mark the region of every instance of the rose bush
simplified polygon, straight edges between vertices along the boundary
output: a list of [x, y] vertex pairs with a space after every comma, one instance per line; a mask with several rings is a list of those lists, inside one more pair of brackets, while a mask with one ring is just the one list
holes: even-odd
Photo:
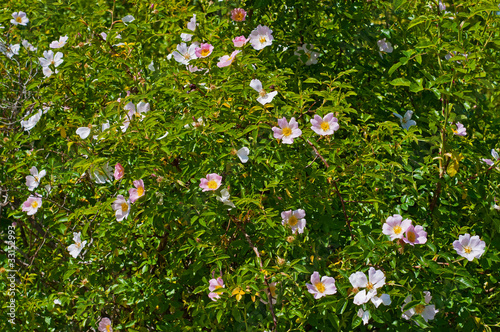
[[[1, 330], [60, 331], [204, 331], [406, 330], [411, 329], [490, 331], [499, 327], [500, 214], [496, 200], [500, 196], [499, 177], [500, 35], [497, 3], [489, 0], [427, 1], [206, 1], [117, 2], [8, 0], [0, 14], [0, 148], [1, 286], [7, 290], [15, 274], [16, 295], [3, 294]], [[8, 248], [14, 243], [7, 230], [15, 228], [15, 265], [9, 261]], [[11, 298], [16, 300], [15, 319], [6, 316]]]

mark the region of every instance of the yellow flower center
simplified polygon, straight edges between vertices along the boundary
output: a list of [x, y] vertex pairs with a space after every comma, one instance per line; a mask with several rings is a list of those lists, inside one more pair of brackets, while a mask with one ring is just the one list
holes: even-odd
[[53, 65], [55, 65], [55, 61], [53, 58], [51, 61], [52, 66]]
[[210, 180], [209, 182], [208, 180], [207, 187], [210, 189], [215, 190], [217, 187], [217, 182], [214, 180]]
[[262, 37], [259, 37], [259, 42], [261, 43], [265, 43], [266, 42], [266, 38], [264, 36], [260, 36]]
[[297, 216], [296, 218], [293, 214], [289, 219], [288, 221], [289, 225], [293, 227], [293, 226], [297, 225], [298, 221]]
[[321, 124], [321, 128], [323, 131], [327, 131], [331, 128], [330, 127], [328, 122], [322, 122]]
[[210, 52], [210, 50], [208, 49], [202, 49], [201, 54], [203, 57], [207, 56]]
[[77, 242], [75, 243], [78, 249], [79, 248], [81, 247], [81, 242]]
[[417, 305], [415, 308], [415, 312], [418, 314], [422, 314], [425, 309], [425, 306], [421, 304]]
[[139, 197], [143, 196], [144, 192], [144, 188], [143, 187], [139, 187], [138, 189], [137, 187], [137, 194]]
[[36, 182], [39, 182], [39, 177], [35, 176], [34, 178]]
[[237, 13], [236, 13], [235, 17], [235, 21], [243, 21], [244, 18], [243, 13], [239, 12]]
[[401, 226], [398, 225], [393, 228], [394, 233], [398, 235], [399, 234], [403, 231], [402, 230]]
[[16, 20], [18, 23], [22, 23], [22, 19], [19, 15], [16, 19]]
[[321, 282], [319, 282], [315, 284], [315, 286], [318, 292], [323, 293], [325, 292], [325, 287], [323, 283]]
[[289, 136], [293, 133], [292, 132], [291, 128], [287, 127], [285, 128], [284, 128], [282, 132], [284, 136]]
[[134, 113], [135, 117], [139, 117], [142, 115], [138, 112], [136, 112]]
[[110, 324], [106, 325], [106, 328], [107, 332], [111, 332], [110, 325], [108, 325]]
[[222, 286], [218, 285], [216, 285], [215, 287], [215, 291], [216, 290], [220, 288], [222, 288]]
[[366, 288], [368, 290], [369, 290], [373, 289], [374, 285], [370, 282], [368, 282]]
[[191, 57], [189, 53], [186, 53], [184, 56], [184, 57], [186, 60], [190, 60]]
[[471, 253], [472, 249], [470, 246], [465, 246], [464, 248], [464, 252], [468, 254]]
[[408, 241], [413, 242], [411, 243], [415, 242], [416, 238], [416, 234], [413, 232], [409, 232], [408, 231], [407, 236]]
[[128, 204], [126, 203], [121, 203], [121, 208], [123, 212], [126, 212], [128, 209]]
[[259, 94], [261, 97], [265, 97], [267, 93], [266, 92], [263, 88], [259, 93]]
[[37, 201], [33, 201], [31, 205], [33, 209], [34, 208], [37, 208], [38, 206], [38, 202]]
[[453, 133], [458, 133], [458, 131], [452, 128]]

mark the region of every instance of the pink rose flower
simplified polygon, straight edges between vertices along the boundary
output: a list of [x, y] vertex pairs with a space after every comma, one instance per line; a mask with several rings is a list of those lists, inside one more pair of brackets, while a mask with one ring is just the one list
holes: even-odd
[[222, 176], [219, 175], [215, 173], [211, 173], [206, 176], [206, 178], [202, 178], [200, 181], [200, 186], [203, 190], [201, 191], [211, 191], [216, 190], [220, 187], [222, 179]]
[[231, 17], [234, 21], [239, 22], [245, 21], [247, 13], [244, 9], [240, 8], [236, 8], [231, 11]]
[[216, 64], [219, 68], [226, 67], [230, 65], [231, 65], [234, 60], [236, 55], [240, 52], [242, 52], [239, 50], [235, 50], [237, 51], [232, 52], [231, 56], [225, 55], [218, 60], [220, 61]]
[[274, 134], [274, 138], [281, 139], [284, 144], [293, 144], [293, 139], [299, 137], [303, 132], [298, 128], [298, 124], [293, 116], [291, 119], [289, 124], [284, 116], [282, 119], [278, 119], [278, 124], [281, 128], [275, 127], [272, 128]]
[[119, 163], [118, 162], [115, 166], [114, 176], [115, 180], [120, 180], [124, 175], [124, 170], [123, 166]]
[[243, 47], [248, 41], [248, 39], [243, 36], [238, 36], [240, 37], [236, 37], [233, 39], [233, 43], [235, 47]]
[[195, 53], [198, 58], [205, 58], [209, 56], [212, 52], [214, 47], [210, 44], [203, 43], [200, 45], [201, 47], [195, 49]]

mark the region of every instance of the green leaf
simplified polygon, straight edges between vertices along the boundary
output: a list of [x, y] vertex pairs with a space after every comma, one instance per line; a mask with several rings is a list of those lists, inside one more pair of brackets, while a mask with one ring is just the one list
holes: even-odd
[[410, 86], [411, 82], [408, 80], [404, 78], [397, 78], [393, 80], [389, 83], [395, 86]]

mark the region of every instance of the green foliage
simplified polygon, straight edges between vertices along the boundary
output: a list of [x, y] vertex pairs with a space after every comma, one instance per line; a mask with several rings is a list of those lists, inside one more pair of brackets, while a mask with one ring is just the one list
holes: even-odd
[[[2, 263], [0, 286], [9, 289], [9, 227], [15, 222], [16, 325], [2, 319], [1, 330], [79, 331], [97, 329], [101, 317], [109, 317], [116, 331], [253, 331], [444, 330], [489, 331], [499, 327], [500, 212], [492, 207], [499, 196], [499, 162], [490, 156], [491, 149], [499, 150], [500, 9], [494, 1], [448, 1], [444, 12], [435, 1], [206, 1], [164, 1], [157, 3], [114, 1], [7, 1], [0, 12], [0, 49], [26, 40], [38, 49], [32, 52], [21, 46], [18, 55], [0, 54], [0, 178]], [[390, 294], [391, 305], [354, 304], [350, 275], [358, 271], [367, 272], [370, 266], [385, 272], [386, 284], [378, 292]], [[427, 231], [427, 243], [412, 246], [382, 235], [382, 224], [395, 213], [410, 219]], [[189, 62], [204, 71], [192, 72], [169, 56], [181, 42], [181, 33], [193, 34], [193, 41], [213, 44], [212, 55]], [[234, 52], [233, 37], [248, 36], [259, 24], [270, 27], [274, 39], [272, 45], [256, 51], [248, 42], [229, 67], [218, 68], [218, 58]], [[466, 233], [479, 236], [487, 245], [483, 256], [470, 262], [455, 252], [453, 242]], [[52, 41], [68, 35], [67, 45], [53, 52], [63, 52], [63, 62], [49, 78], [44, 75], [39, 59]], [[144, 180], [146, 194], [131, 205], [129, 218], [118, 221], [112, 206], [118, 195], [128, 197], [135, 180]], [[316, 300], [307, 290], [312, 272], [335, 278], [337, 293]], [[272, 129], [282, 117], [296, 119], [303, 134], [288, 145], [273, 137]], [[401, 317], [407, 295], [413, 295], [405, 310], [425, 304], [423, 291], [429, 291], [438, 314], [427, 322], [418, 314], [407, 320]], [[310, 119], [333, 112], [341, 128], [332, 136], [320, 136], [311, 130]], [[290, 227], [281, 225], [283, 210], [305, 210], [305, 233], [293, 234]], [[127, 131], [122, 130], [129, 102], [151, 105], [144, 118], [133, 116]], [[122, 179], [96, 182], [95, 175], [119, 163], [126, 169]], [[262, 106], [249, 81], [259, 79], [267, 92], [278, 91], [272, 102]], [[223, 176], [219, 190], [202, 192], [199, 181], [211, 172]], [[33, 166], [48, 173], [33, 192], [28, 191], [25, 180]], [[43, 204], [33, 216], [21, 210], [22, 203], [36, 193], [42, 196]], [[313, 44], [319, 55], [317, 64], [306, 65], [307, 55], [294, 53], [302, 44]], [[208, 298], [209, 279], [223, 278], [225, 286], [217, 302]], [[75, 231], [87, 243], [76, 259], [68, 253]], [[413, 111], [414, 126], [405, 131], [395, 113], [403, 116], [407, 110]], [[14, 11], [25, 11], [30, 22], [25, 26], [9, 23]], [[245, 22], [233, 22], [230, 10], [240, 7], [248, 11]], [[20, 125], [41, 110], [46, 110], [32, 129], [24, 130]], [[217, 199], [222, 189], [228, 189], [234, 209]], [[384, 38], [394, 46], [391, 53], [379, 52], [378, 41]], [[242, 164], [236, 153], [242, 147], [250, 148], [249, 161]], [[458, 121], [467, 127], [467, 136], [453, 135]], [[357, 313], [361, 307], [371, 313], [366, 327]], [[1, 314], [6, 315], [11, 297], [5, 291]], [[198, 24], [194, 32], [185, 27], [195, 13]], [[84, 140], [75, 131], [82, 126], [92, 130]], [[136, 20], [126, 24], [120, 19], [131, 14]], [[495, 160], [493, 167], [483, 163], [482, 158]], [[275, 302], [268, 292], [276, 284]]]

